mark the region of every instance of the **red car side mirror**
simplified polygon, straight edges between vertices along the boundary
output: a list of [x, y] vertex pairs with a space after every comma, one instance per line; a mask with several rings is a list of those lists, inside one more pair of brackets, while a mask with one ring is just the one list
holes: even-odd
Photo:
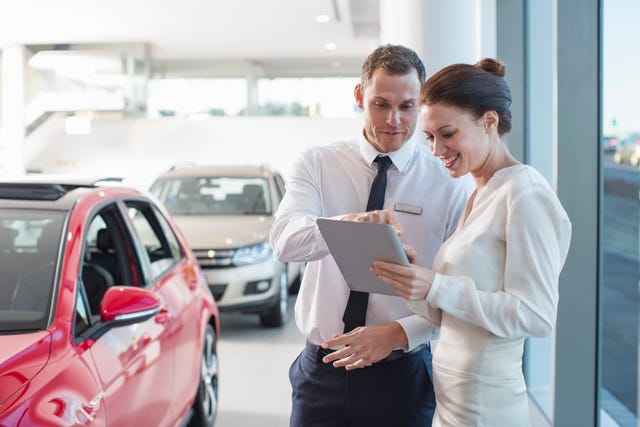
[[136, 287], [122, 286], [116, 286], [108, 289], [103, 298], [100, 305], [100, 316], [102, 322], [108, 323], [112, 326], [118, 326], [141, 322], [150, 318], [158, 313], [161, 308], [161, 301], [157, 296], [148, 290]]

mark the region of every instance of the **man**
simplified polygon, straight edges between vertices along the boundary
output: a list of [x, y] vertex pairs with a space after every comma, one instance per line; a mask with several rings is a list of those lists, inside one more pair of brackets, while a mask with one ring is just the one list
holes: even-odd
[[[428, 341], [437, 337], [438, 329], [423, 318], [413, 315], [400, 297], [375, 294], [365, 295], [366, 323], [350, 331], [345, 326], [351, 293], [320, 233], [315, 220], [320, 217], [343, 220], [388, 223], [399, 229], [402, 241], [417, 250], [416, 263], [430, 267], [439, 247], [453, 231], [463, 210], [468, 194], [465, 184], [451, 179], [439, 160], [435, 159], [424, 143], [413, 137], [418, 117], [420, 88], [425, 79], [425, 68], [415, 52], [403, 46], [385, 45], [372, 52], [363, 64], [361, 82], [354, 89], [355, 100], [364, 113], [364, 129], [357, 142], [343, 142], [309, 149], [295, 162], [284, 197], [271, 230], [271, 241], [277, 258], [283, 262], [308, 261], [295, 308], [297, 326], [308, 339], [305, 348], [290, 369], [290, 378], [293, 390], [290, 426], [334, 426], [389, 427], [430, 426], [435, 404], [430, 372], [431, 355]], [[371, 184], [379, 173], [386, 174], [383, 205], [369, 210]]]

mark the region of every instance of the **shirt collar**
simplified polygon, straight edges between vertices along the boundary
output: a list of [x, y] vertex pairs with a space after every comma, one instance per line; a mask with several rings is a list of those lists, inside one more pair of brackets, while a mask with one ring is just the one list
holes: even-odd
[[[405, 170], [414, 154], [417, 146], [417, 140], [415, 132], [414, 134], [410, 139], [405, 142], [399, 150], [393, 152], [387, 153], [394, 165], [399, 171], [401, 174]], [[374, 159], [379, 155], [384, 155], [377, 151], [367, 140], [364, 136], [364, 131], [358, 141], [360, 154], [368, 165], [373, 165]]]

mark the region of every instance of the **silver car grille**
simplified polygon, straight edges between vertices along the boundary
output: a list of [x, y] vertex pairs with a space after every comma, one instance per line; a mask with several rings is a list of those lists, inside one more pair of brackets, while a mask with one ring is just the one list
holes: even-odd
[[233, 265], [233, 257], [235, 250], [233, 249], [208, 249], [206, 250], [193, 250], [194, 253], [198, 261], [202, 268], [219, 268], [228, 267]]

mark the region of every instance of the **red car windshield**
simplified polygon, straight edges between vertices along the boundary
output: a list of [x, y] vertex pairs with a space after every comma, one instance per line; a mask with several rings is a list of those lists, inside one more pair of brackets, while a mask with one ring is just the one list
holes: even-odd
[[31, 211], [15, 209], [0, 209], [0, 333], [37, 330], [46, 329], [48, 321], [55, 281], [56, 268], [63, 239], [61, 237], [65, 214], [54, 211]]

